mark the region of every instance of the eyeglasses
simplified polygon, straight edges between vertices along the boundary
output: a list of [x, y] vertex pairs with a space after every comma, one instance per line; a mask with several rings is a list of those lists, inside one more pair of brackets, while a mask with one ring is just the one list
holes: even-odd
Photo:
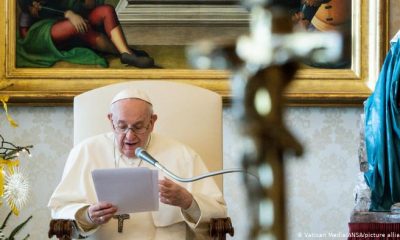
[[149, 128], [151, 124], [151, 122], [145, 127], [138, 127], [134, 125], [129, 125], [125, 123], [119, 123], [115, 124], [113, 121], [113, 125], [117, 133], [122, 134], [127, 134], [129, 130], [131, 130], [136, 134], [142, 134], [146, 133], [146, 132]]

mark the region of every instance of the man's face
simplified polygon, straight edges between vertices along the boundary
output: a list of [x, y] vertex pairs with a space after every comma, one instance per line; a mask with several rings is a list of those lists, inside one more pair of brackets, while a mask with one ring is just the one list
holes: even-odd
[[108, 116], [111, 122], [116, 137], [118, 148], [123, 155], [130, 158], [134, 157], [136, 148], [139, 147], [145, 148], [155, 123], [157, 116], [152, 114], [151, 105], [143, 100], [137, 99], [124, 99], [114, 103], [112, 111]]

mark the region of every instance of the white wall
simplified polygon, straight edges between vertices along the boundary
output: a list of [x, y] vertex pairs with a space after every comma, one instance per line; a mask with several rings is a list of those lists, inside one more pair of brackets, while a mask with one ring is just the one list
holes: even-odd
[[[352, 192], [358, 171], [357, 156], [358, 132], [359, 117], [362, 108], [290, 108], [287, 112], [288, 125], [303, 144], [306, 152], [299, 160], [289, 157], [287, 161], [286, 177], [287, 181], [288, 227], [288, 233], [289, 239], [305, 238], [306, 234], [347, 234], [347, 224], [353, 204]], [[0, 113], [0, 132], [6, 140], [19, 145], [34, 144], [32, 159], [21, 159], [22, 166], [27, 170], [32, 187], [32, 194], [29, 202], [29, 206], [22, 210], [20, 216], [12, 218], [9, 223], [6, 232], [14, 225], [33, 215], [32, 221], [24, 228], [22, 234], [16, 239], [22, 239], [26, 232], [31, 234], [30, 239], [47, 239], [48, 224], [50, 216], [46, 206], [48, 199], [61, 176], [62, 170], [69, 150], [72, 145], [72, 107], [15, 107], [10, 107], [10, 113], [20, 125], [17, 129], [11, 128], [6, 122], [4, 114]], [[247, 219], [245, 191], [240, 174], [231, 174], [225, 176], [225, 194], [230, 216], [235, 228], [235, 239], [241, 240], [246, 239]], [[224, 162], [225, 168], [240, 166], [240, 150], [241, 139], [235, 130], [236, 128], [230, 109], [225, 109], [224, 114]], [[8, 211], [7, 207], [4, 203], [0, 208], [0, 224]]]

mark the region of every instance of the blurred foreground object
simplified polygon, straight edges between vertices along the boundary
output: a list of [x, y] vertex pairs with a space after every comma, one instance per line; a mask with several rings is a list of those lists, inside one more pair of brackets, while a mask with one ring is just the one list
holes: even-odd
[[341, 57], [342, 41], [340, 34], [333, 32], [301, 32], [293, 33], [292, 15], [288, 9], [293, 9], [294, 1], [267, 1], [249, 0], [242, 3], [250, 9], [250, 35], [240, 37], [237, 41], [221, 40], [217, 42], [205, 41], [194, 45], [188, 49], [188, 56], [192, 65], [201, 69], [215, 68], [222, 69], [229, 69], [233, 71], [232, 78], [233, 112], [245, 136], [244, 149], [242, 160], [243, 167], [250, 172], [258, 173], [261, 182], [255, 182], [246, 175], [244, 180], [247, 186], [250, 212], [252, 216], [252, 226], [249, 232], [248, 239], [286, 239], [284, 164], [283, 155], [286, 150], [290, 149], [297, 155], [301, 155], [303, 151], [301, 146], [286, 128], [283, 119], [283, 113], [285, 101], [283, 93], [292, 80], [298, 67], [297, 61], [306, 59], [325, 64], [337, 61]]

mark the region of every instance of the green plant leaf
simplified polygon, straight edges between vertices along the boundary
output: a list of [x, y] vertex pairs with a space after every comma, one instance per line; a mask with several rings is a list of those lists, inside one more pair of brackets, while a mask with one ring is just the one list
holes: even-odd
[[12, 211], [10, 211], [7, 216], [3, 222], [2, 227], [1, 225], [0, 230], [3, 230], [6, 226], [6, 224], [12, 213]]
[[13, 230], [8, 238], [10, 240], [14, 240], [14, 236], [23, 228], [32, 217], [31, 215], [30, 217], [28, 217], [25, 221], [20, 224]]

